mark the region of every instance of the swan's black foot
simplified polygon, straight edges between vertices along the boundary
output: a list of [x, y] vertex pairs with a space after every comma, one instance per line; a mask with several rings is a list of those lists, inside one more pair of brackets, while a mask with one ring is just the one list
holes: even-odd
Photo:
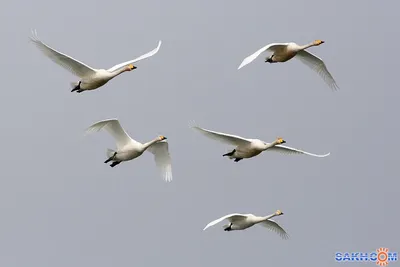
[[234, 150], [230, 152], [223, 155], [224, 156], [231, 156], [236, 152], [235, 148]]
[[77, 93], [79, 93], [83, 91], [83, 89], [82, 91], [80, 87], [81, 81], [80, 82], [79, 80], [78, 85], [77, 85], [70, 91], [72, 92], [77, 91]]
[[244, 158], [235, 158], [234, 162], [238, 162]]
[[114, 159], [117, 153], [118, 152], [114, 152], [113, 156], [112, 156], [105, 161], [104, 163], [107, 163]]
[[120, 161], [114, 161], [110, 166], [110, 167], [114, 167], [122, 162]]
[[271, 63], [277, 63], [272, 60], [272, 56], [268, 58], [266, 58], [265, 63], [268, 63], [266, 62]]
[[224, 231], [231, 231], [232, 230], [231, 225], [232, 227], [232, 222], [229, 226], [224, 229]]

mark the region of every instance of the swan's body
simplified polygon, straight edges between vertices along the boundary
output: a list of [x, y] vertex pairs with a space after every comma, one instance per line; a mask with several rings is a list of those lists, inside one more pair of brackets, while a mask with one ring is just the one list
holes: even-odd
[[107, 151], [107, 156], [108, 158], [104, 163], [112, 162], [111, 167], [113, 167], [124, 161], [128, 161], [136, 158], [142, 155], [146, 150], [154, 154], [157, 167], [160, 169], [162, 176], [167, 182], [172, 180], [171, 160], [168, 148], [168, 143], [165, 141], [166, 137], [160, 136], [144, 144], [134, 140], [129, 136], [121, 126], [117, 119], [108, 119], [96, 123], [92, 125], [86, 130], [86, 134], [96, 131], [96, 132], [104, 128], [109, 134], [113, 136], [116, 141], [117, 150], [116, 151], [109, 149]]
[[241, 64], [238, 68], [239, 69], [255, 60], [259, 55], [266, 51], [269, 51], [273, 53], [272, 55], [266, 58], [265, 62], [273, 63], [282, 62], [286, 62], [294, 57], [298, 59], [303, 63], [318, 73], [328, 85], [331, 89], [335, 90], [339, 88], [336, 83], [334, 79], [328, 70], [322, 59], [311, 53], [305, 50], [306, 49], [313, 46], [317, 46], [325, 42], [317, 39], [316, 41], [306, 45], [299, 45], [293, 42], [287, 43], [275, 43], [269, 44], [262, 48], [257, 51], [244, 59]]
[[253, 226], [258, 223], [279, 234], [283, 239], [287, 239], [289, 237], [285, 230], [274, 221], [270, 219], [274, 217], [282, 215], [284, 214], [279, 210], [274, 213], [270, 215], [266, 216], [256, 216], [252, 214], [242, 214], [236, 213], [227, 215], [220, 218], [209, 223], [203, 230], [205, 230], [210, 227], [224, 220], [229, 220], [229, 224], [223, 225], [224, 231], [243, 230]]
[[135, 59], [118, 64], [106, 70], [104, 69], [96, 69], [89, 66], [84, 63], [77, 60], [52, 48], [41, 41], [38, 37], [36, 31], [32, 31], [33, 35], [31, 38], [32, 42], [48, 57], [54, 62], [63, 67], [80, 78], [79, 82], [71, 83], [72, 89], [71, 93], [75, 91], [79, 93], [88, 90], [94, 90], [104, 85], [110, 80], [124, 72], [133, 70], [137, 68], [134, 63], [152, 56], [157, 53], [161, 45], [161, 41], [159, 41], [158, 46], [153, 50]]
[[261, 140], [257, 139], [251, 139], [245, 138], [235, 135], [228, 134], [209, 130], [195, 126], [191, 127], [195, 129], [201, 133], [210, 138], [224, 143], [237, 146], [233, 151], [232, 151], [223, 155], [224, 156], [229, 156], [230, 159], [235, 159], [235, 163], [245, 158], [251, 158], [258, 155], [265, 150], [270, 151], [274, 151], [286, 153], [291, 153], [304, 154], [316, 157], [327, 157], [330, 153], [323, 155], [319, 155], [303, 151], [298, 149], [285, 146], [280, 144], [287, 143], [281, 138], [277, 138], [273, 143], [267, 143]]

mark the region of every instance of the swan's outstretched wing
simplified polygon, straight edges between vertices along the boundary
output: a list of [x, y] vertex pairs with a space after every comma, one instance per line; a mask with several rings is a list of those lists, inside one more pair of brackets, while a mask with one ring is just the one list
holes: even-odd
[[54, 62], [61, 66], [75, 75], [81, 78], [93, 75], [96, 73], [96, 70], [85, 64], [67, 55], [55, 50], [44, 43], [39, 39], [37, 35], [36, 30], [32, 30], [32, 37], [30, 37], [31, 40], [36, 46], [41, 51]]
[[311, 53], [305, 50], [301, 50], [296, 54], [295, 58], [297, 58], [303, 63], [313, 70], [318, 73], [318, 74], [328, 85], [332, 90], [336, 90], [339, 89], [334, 79], [328, 70], [322, 59]]
[[152, 153], [154, 154], [154, 158], [156, 163], [156, 165], [159, 169], [164, 180], [168, 182], [172, 181], [172, 173], [171, 158], [169, 153], [168, 144], [166, 141], [161, 141], [159, 142], [154, 144], [150, 146], [147, 150]]
[[247, 216], [243, 214], [233, 213], [235, 214], [230, 214], [222, 217], [213, 221], [206, 225], [206, 227], [202, 230], [205, 230], [210, 227], [226, 219], [230, 221], [231, 222], [235, 222], [237, 220], [245, 219]]
[[267, 149], [267, 151], [272, 150], [270, 151], [275, 151], [290, 154], [304, 154], [316, 157], [325, 157], [330, 155], [330, 153], [329, 153], [322, 155], [315, 154], [298, 149], [297, 149], [282, 145], [276, 145], [272, 147]]
[[279, 48], [283, 48], [283, 47], [287, 46], [288, 43], [271, 43], [261, 48], [254, 53], [244, 59], [238, 68], [239, 69], [255, 60], [259, 55], [268, 50], [273, 51]]
[[208, 137], [217, 141], [224, 142], [222, 143], [233, 145], [240, 146], [238, 145], [248, 144], [251, 142], [250, 140], [239, 136], [223, 133], [209, 130], [193, 125], [190, 127], [199, 131], [199, 132]]
[[162, 42], [160, 40], [157, 47], [151, 51], [135, 59], [118, 64], [108, 69], [109, 72], [112, 72], [117, 70], [130, 64], [132, 64], [141, 60], [145, 59], [154, 55], [159, 51]]
[[112, 135], [116, 142], [117, 148], [117, 149], [121, 149], [122, 148], [127, 144], [131, 142], [137, 142], [131, 138], [125, 131], [121, 126], [118, 120], [119, 119], [108, 119], [106, 120], [100, 121], [94, 124], [87, 128], [85, 134], [88, 134], [93, 132], [97, 132], [104, 128], [110, 135]]
[[286, 239], [290, 238], [289, 237], [289, 236], [283, 228], [274, 221], [270, 219], [262, 222], [261, 221], [261, 225], [269, 229], [270, 230], [275, 232], [281, 236], [281, 238]]

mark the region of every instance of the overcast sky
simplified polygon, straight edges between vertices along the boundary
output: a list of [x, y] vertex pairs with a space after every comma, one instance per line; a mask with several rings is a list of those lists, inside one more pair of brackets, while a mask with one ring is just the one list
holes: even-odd
[[[0, 91], [2, 167], [0, 190], [0, 265], [6, 267], [83, 267], [180, 266], [185, 267], [262, 265], [269, 266], [340, 266], [335, 261], [336, 251], [371, 251], [383, 246], [398, 252], [400, 235], [398, 164], [399, 136], [398, 115], [400, 110], [398, 81], [399, 5], [394, 1], [355, 0], [351, 1], [185, 1], [181, 0], [127, 1], [51, 1], [47, 0], [27, 1], [4, 1], [0, 10], [2, 87]], [[103, 163], [106, 149], [115, 147], [114, 141], [105, 131], [84, 137], [84, 130], [94, 122], [117, 117], [131, 137], [144, 143], [161, 134], [167, 136], [173, 161], [173, 182], [167, 183], [160, 178], [151, 153], [112, 168]], [[36, 28], [39, 36], [45, 43], [96, 68], [106, 68], [141, 55], [155, 48], [159, 39], [163, 42], [158, 54], [137, 64], [138, 69], [121, 75], [97, 90], [80, 94], [71, 93], [69, 83], [78, 79], [45, 57], [28, 39], [32, 28]], [[295, 59], [283, 64], [264, 64], [262, 56], [238, 72], [237, 68], [244, 58], [270, 42], [294, 42], [304, 44], [320, 38], [326, 42], [309, 50], [323, 59], [341, 89], [333, 93], [319, 76]], [[331, 152], [330, 157], [322, 158], [265, 152], [255, 158], [234, 163], [221, 155], [233, 148], [204, 137], [187, 126], [192, 119], [201, 127], [271, 142], [278, 136], [283, 137], [289, 146], [320, 154]], [[259, 225], [243, 231], [224, 232], [221, 224], [203, 231], [206, 223], [233, 212], [267, 215], [281, 209], [285, 214], [276, 219], [292, 238], [285, 240]]]

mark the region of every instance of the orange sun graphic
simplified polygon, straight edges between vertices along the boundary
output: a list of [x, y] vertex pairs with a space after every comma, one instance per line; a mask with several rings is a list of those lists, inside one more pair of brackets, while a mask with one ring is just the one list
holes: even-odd
[[378, 254], [377, 255], [377, 259], [376, 264], [380, 266], [387, 266], [388, 264], [388, 255], [389, 249], [387, 248], [382, 248], [382, 247], [376, 250]]

